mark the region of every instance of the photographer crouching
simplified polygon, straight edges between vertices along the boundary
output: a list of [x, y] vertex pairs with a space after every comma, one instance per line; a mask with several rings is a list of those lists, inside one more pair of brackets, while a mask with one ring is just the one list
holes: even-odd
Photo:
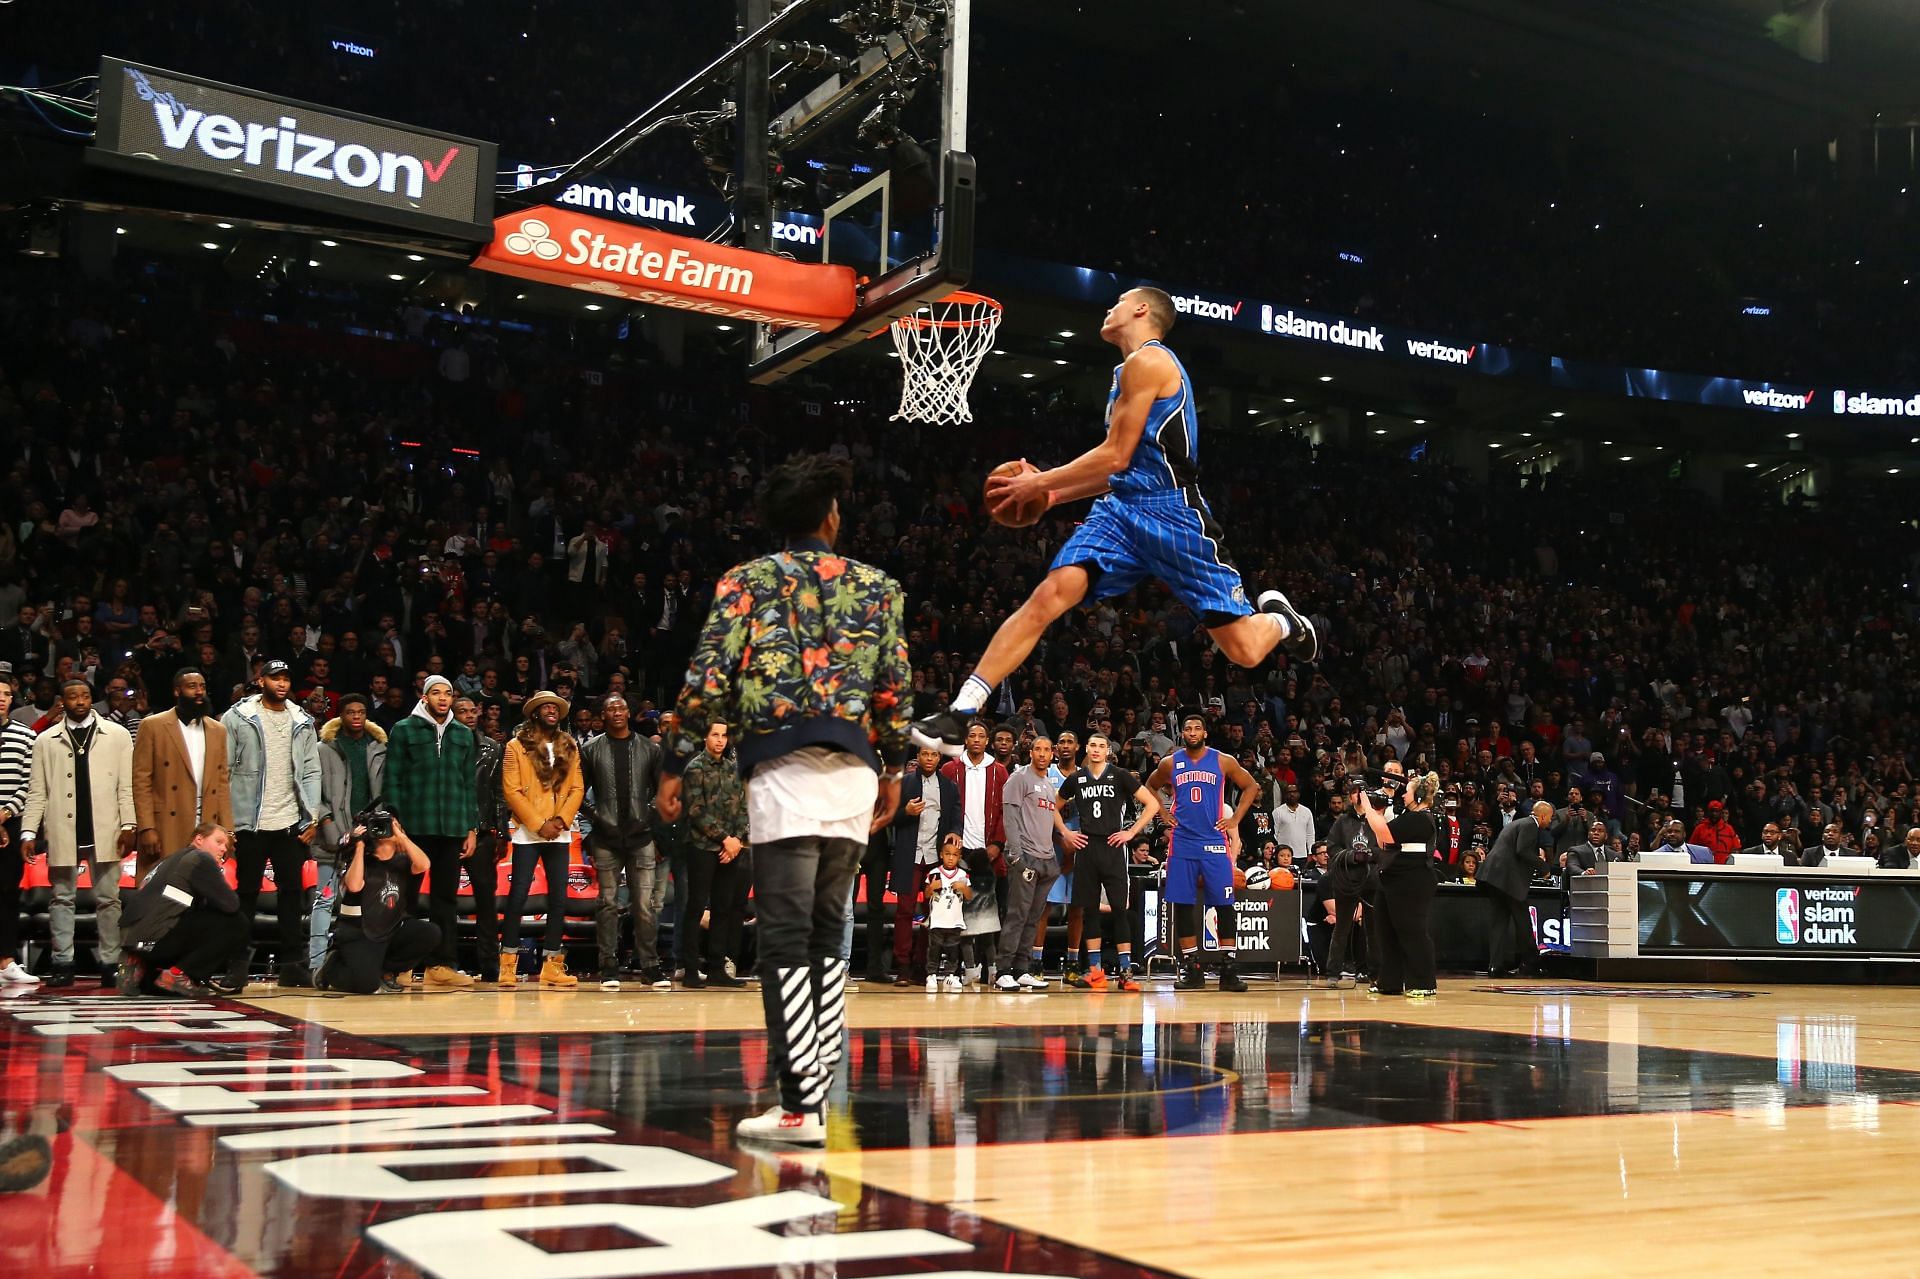
[[[357, 816], [349, 839], [351, 854], [341, 881], [342, 890], [329, 951], [315, 982], [319, 989], [354, 994], [399, 993], [402, 989], [394, 975], [415, 970], [432, 955], [440, 940], [440, 929], [432, 922], [408, 917], [408, 902], [414, 878], [428, 871], [431, 862], [384, 804], [378, 803]], [[428, 991], [463, 989], [462, 984], [436, 980], [437, 969], [429, 969], [424, 985]]]
[[126, 968], [122, 971], [122, 990], [196, 997], [213, 994], [236, 995], [242, 988], [224, 978], [230, 964], [243, 956], [250, 939], [250, 917], [241, 913], [239, 897], [225, 879], [224, 866], [231, 852], [232, 836], [220, 823], [202, 822], [195, 828], [189, 847], [170, 855], [153, 867], [123, 909], [121, 921]]

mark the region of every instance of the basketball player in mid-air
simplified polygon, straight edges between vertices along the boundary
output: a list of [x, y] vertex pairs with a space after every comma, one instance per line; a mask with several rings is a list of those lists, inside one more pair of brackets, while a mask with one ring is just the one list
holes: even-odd
[[997, 685], [1024, 662], [1050, 624], [1093, 592], [1094, 599], [1122, 595], [1147, 578], [1159, 579], [1201, 620], [1229, 661], [1255, 667], [1285, 640], [1294, 643], [1303, 662], [1317, 657], [1319, 640], [1311, 623], [1276, 589], [1262, 594], [1257, 612], [1250, 604], [1239, 572], [1226, 558], [1219, 529], [1198, 489], [1199, 446], [1196, 396], [1183, 366], [1162, 341], [1176, 318], [1172, 298], [1158, 289], [1143, 287], [1126, 291], [1104, 317], [1100, 336], [1124, 353], [1110, 390], [1104, 441], [1072, 461], [1055, 469], [992, 477], [985, 496], [992, 511], [1041, 504], [1043, 509], [1104, 493], [1056, 556], [1049, 572], [1022, 607], [1004, 621], [949, 709], [916, 721], [913, 740], [953, 757], [963, 750], [967, 727]]

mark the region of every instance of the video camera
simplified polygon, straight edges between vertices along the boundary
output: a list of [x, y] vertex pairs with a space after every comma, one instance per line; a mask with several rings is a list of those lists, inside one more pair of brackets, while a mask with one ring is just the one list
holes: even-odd
[[354, 826], [364, 828], [363, 838], [371, 843], [390, 838], [394, 832], [394, 812], [385, 800], [376, 800], [365, 809], [354, 815]]
[[1345, 779], [1344, 790], [1350, 800], [1357, 794], [1364, 793], [1375, 808], [1384, 811], [1395, 804], [1405, 784], [1404, 777], [1375, 769], [1366, 769], [1349, 774]]

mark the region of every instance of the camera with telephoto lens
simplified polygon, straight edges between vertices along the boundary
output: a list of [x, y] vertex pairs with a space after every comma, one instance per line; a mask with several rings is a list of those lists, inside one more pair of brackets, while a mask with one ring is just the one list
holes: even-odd
[[1373, 768], [1347, 775], [1344, 788], [1350, 798], [1359, 793], [1364, 793], [1375, 808], [1384, 811], [1394, 805], [1405, 779]]
[[377, 800], [355, 816], [354, 821], [356, 826], [364, 828], [363, 838], [371, 844], [392, 837], [394, 830], [394, 812], [385, 800]]

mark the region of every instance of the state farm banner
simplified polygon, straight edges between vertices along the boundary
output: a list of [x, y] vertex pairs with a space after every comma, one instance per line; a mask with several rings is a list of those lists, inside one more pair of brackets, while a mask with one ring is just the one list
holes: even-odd
[[631, 301], [669, 306], [743, 320], [818, 329], [836, 326], [852, 314], [856, 300], [856, 277], [849, 267], [805, 263], [581, 214], [554, 206], [537, 206], [495, 219], [495, 237], [474, 262], [477, 267], [543, 283], [565, 286]]
[[98, 126], [87, 161], [106, 167], [473, 241], [482, 237], [491, 219], [496, 148], [490, 143], [316, 105], [105, 56], [101, 62]]

